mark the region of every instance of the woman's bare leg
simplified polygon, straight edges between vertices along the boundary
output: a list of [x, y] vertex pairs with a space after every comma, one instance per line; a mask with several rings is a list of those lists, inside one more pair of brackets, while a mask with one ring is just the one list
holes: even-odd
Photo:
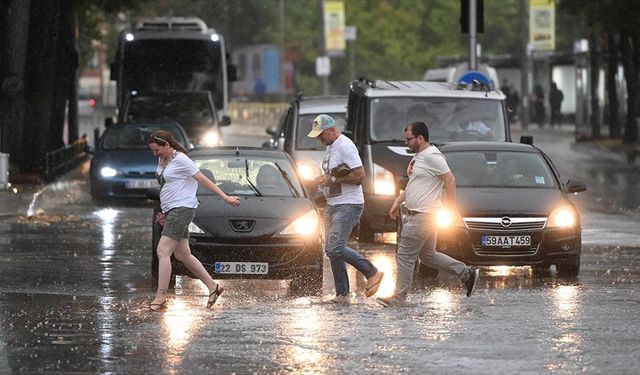
[[174, 250], [178, 245], [178, 241], [166, 236], [161, 236], [161, 237], [156, 250], [158, 258], [158, 286], [155, 298], [151, 303], [154, 304], [158, 304], [163, 303], [166, 299], [172, 270], [170, 257]]
[[176, 259], [182, 263], [197, 277], [206, 285], [210, 293], [215, 292], [217, 284], [206, 270], [199, 260], [191, 254], [190, 248], [188, 243], [188, 239], [183, 239], [179, 241], [174, 253]]

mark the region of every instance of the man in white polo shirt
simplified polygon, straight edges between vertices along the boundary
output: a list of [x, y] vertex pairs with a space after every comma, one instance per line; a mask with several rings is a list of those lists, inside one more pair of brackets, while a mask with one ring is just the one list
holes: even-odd
[[436, 212], [443, 207], [442, 196], [443, 187], [446, 192], [444, 206], [455, 211], [455, 198], [456, 194], [455, 179], [449, 168], [443, 155], [435, 146], [429, 144], [429, 132], [426, 124], [420, 121], [411, 123], [405, 128], [405, 141], [410, 151], [416, 153], [408, 167], [409, 181], [405, 190], [395, 200], [390, 210], [391, 219], [397, 220], [400, 208], [404, 201], [406, 215], [396, 257], [397, 269], [396, 290], [392, 297], [377, 298], [377, 302], [384, 306], [404, 303], [411, 285], [416, 262], [419, 257], [422, 264], [436, 269], [454, 274], [464, 282], [467, 289], [466, 295], [470, 296], [474, 291], [479, 279], [479, 269], [468, 267], [463, 263], [435, 250], [437, 238]]
[[[364, 199], [361, 183], [364, 177], [364, 169], [356, 147], [353, 142], [336, 128], [334, 119], [330, 115], [322, 114], [313, 119], [312, 130], [308, 133], [309, 137], [317, 138], [323, 145], [327, 146], [322, 165], [324, 174], [316, 178], [315, 182], [327, 201], [327, 205], [324, 210], [325, 252], [329, 258], [335, 282], [336, 296], [332, 301], [337, 302], [347, 302], [347, 297], [349, 293], [349, 282], [346, 265], [350, 264], [363, 274], [367, 279], [365, 294], [368, 297], [374, 296], [384, 275], [368, 260], [354, 250], [347, 246], [347, 240], [354, 227], [358, 222], [364, 207]], [[336, 169], [341, 169], [343, 173], [336, 173]]]

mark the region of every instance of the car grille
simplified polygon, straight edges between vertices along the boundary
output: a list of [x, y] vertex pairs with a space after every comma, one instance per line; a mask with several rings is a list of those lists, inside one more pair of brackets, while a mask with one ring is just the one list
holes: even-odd
[[[465, 217], [463, 220], [466, 227], [476, 233], [473, 237], [473, 247], [475, 252], [480, 255], [506, 257], [513, 256], [529, 256], [537, 253], [541, 236], [541, 232], [544, 228], [547, 221], [547, 217], [517, 217], [513, 218], [505, 216], [503, 217]], [[507, 236], [510, 235], [531, 235], [531, 245], [522, 247], [518, 246], [494, 247], [483, 247], [480, 243], [480, 237], [484, 234], [490, 234]]]
[[515, 218], [503, 217], [499, 218], [491, 217], [467, 217], [463, 219], [466, 227], [473, 230], [492, 230], [507, 231], [540, 230], [545, 227], [547, 219], [546, 217], [521, 217]]
[[533, 255], [537, 252], [538, 244], [528, 247], [499, 248], [486, 248], [481, 246], [477, 244], [474, 244], [474, 250], [477, 254], [481, 255], [498, 256], [504, 257], [505, 256], [520, 256]]

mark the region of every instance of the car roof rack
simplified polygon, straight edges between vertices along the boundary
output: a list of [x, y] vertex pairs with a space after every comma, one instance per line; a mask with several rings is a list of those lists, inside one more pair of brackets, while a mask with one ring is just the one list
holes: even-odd
[[159, 17], [157, 18], [145, 18], [137, 22], [135, 30], [139, 32], [152, 31], [192, 31], [207, 32], [207, 25], [201, 19], [194, 17]]
[[365, 77], [361, 77], [357, 80], [363, 83], [368, 85], [373, 88], [376, 88], [376, 82]]

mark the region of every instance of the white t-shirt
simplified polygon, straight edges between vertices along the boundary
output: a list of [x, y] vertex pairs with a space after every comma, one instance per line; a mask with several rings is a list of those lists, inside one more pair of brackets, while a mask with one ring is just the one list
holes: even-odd
[[[343, 163], [347, 164], [352, 169], [363, 166], [362, 162], [359, 156], [357, 148], [349, 138], [342, 134], [331, 144], [327, 146], [322, 165], [323, 170], [326, 174], [333, 168]], [[327, 205], [350, 204], [364, 204], [364, 199], [362, 186], [353, 184], [343, 183], [330, 183], [330, 185], [321, 190], [327, 200]]]
[[159, 162], [158, 164], [157, 173], [161, 173], [165, 181], [160, 190], [160, 199], [162, 212], [166, 213], [173, 208], [180, 207], [195, 208], [199, 205], [196, 197], [196, 193], [198, 185], [198, 181], [193, 177], [199, 170], [195, 164], [188, 156], [179, 151], [174, 158], [169, 162], [163, 172]]
[[438, 176], [442, 175], [450, 171], [444, 156], [435, 146], [432, 145], [421, 152], [416, 154], [411, 161], [413, 163], [413, 171], [409, 179], [405, 192], [405, 205], [411, 210], [429, 213], [433, 212], [437, 209], [442, 207], [442, 193], [444, 185], [444, 180]]

